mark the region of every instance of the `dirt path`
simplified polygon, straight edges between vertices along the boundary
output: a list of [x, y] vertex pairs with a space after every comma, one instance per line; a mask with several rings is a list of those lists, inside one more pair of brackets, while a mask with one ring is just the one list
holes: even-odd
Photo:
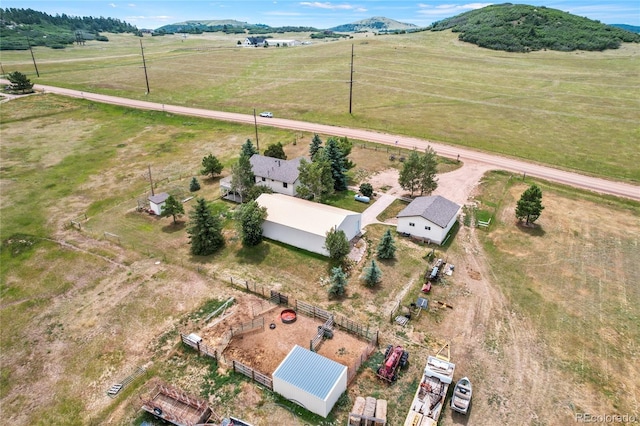
[[[464, 161], [472, 160], [496, 168], [560, 183], [584, 189], [633, 199], [640, 200], [640, 187], [627, 183], [612, 181], [557, 169], [550, 167], [464, 148], [412, 137], [394, 135], [359, 129], [353, 129], [286, 119], [257, 117], [257, 122], [261, 125], [335, 136], [345, 136], [351, 139], [363, 140], [393, 146], [412, 149], [426, 149], [429, 145], [440, 155], [451, 158], [458, 158]], [[52, 86], [34, 85], [35, 90], [86, 99], [99, 102], [136, 108], [167, 112], [182, 115], [202, 117], [253, 125], [255, 118], [251, 115], [169, 105], [85, 92]], [[7, 81], [0, 79], [1, 84]]]

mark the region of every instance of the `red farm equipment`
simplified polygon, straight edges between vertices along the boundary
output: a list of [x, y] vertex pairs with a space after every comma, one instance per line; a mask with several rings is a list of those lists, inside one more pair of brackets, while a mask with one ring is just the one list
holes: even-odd
[[400, 369], [406, 367], [408, 363], [409, 352], [404, 350], [402, 346], [396, 346], [388, 345], [386, 350], [383, 364], [377, 369], [377, 376], [391, 383], [396, 381]]

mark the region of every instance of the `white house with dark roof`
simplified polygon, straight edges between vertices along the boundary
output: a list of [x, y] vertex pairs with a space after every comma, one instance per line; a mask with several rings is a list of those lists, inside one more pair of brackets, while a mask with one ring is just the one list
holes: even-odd
[[243, 43], [243, 46], [248, 47], [263, 47], [266, 39], [262, 37], [246, 37]]
[[397, 232], [404, 233], [438, 244], [442, 244], [448, 233], [453, 226], [457, 219], [461, 206], [441, 196], [427, 196], [416, 198], [404, 209], [397, 215]]
[[152, 195], [148, 197], [149, 204], [149, 208], [157, 215], [162, 215], [162, 210], [169, 195], [167, 192], [163, 192], [158, 194]]
[[299, 184], [299, 168], [302, 157], [290, 160], [283, 160], [265, 156], [258, 154], [254, 154], [250, 159], [252, 170], [255, 176], [255, 181], [256, 185], [263, 185], [268, 187], [272, 190], [277, 193], [293, 196], [297, 195], [297, 188]]
[[347, 383], [348, 367], [300, 346], [296, 345], [289, 353], [272, 374], [274, 392], [279, 394], [312, 412], [326, 418], [341, 395], [346, 391]]
[[329, 257], [329, 252], [325, 247], [326, 233], [332, 229], [342, 230], [349, 241], [361, 233], [361, 214], [355, 212], [280, 194], [261, 194], [256, 200], [258, 205], [267, 209], [267, 217], [262, 227], [264, 237]]

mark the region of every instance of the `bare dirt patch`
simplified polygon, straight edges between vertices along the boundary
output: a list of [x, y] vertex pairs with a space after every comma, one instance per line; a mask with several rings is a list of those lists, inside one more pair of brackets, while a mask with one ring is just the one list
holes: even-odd
[[[272, 374], [278, 366], [296, 344], [309, 350], [311, 340], [316, 336], [319, 327], [325, 322], [298, 314], [295, 322], [288, 324], [282, 322], [280, 316], [283, 307], [269, 303], [254, 296], [244, 295], [238, 299], [236, 304], [227, 311], [222, 319], [212, 319], [209, 326], [205, 326], [201, 333], [206, 344], [216, 346], [220, 344], [223, 336], [230, 328], [254, 320], [264, 319], [264, 328], [233, 337], [221, 355], [229, 363], [233, 360], [241, 362], [265, 374]], [[344, 331], [334, 329], [333, 338], [323, 340], [317, 352], [321, 355], [347, 366], [354, 364], [366, 347], [367, 343]], [[272, 323], [276, 328], [269, 328]]]

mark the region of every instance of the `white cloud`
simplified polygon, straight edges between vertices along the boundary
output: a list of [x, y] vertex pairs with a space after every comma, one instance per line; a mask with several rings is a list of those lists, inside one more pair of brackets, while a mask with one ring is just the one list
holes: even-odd
[[110, 3], [109, 6], [113, 8], [116, 8], [117, 7], [116, 4], [112, 3]]
[[309, 7], [316, 8], [331, 10], [350, 10], [358, 12], [364, 12], [368, 9], [358, 6], [354, 6], [349, 4], [335, 4], [328, 2], [300, 2], [300, 5]]
[[492, 3], [478, 3], [456, 4], [442, 4], [434, 6], [422, 3], [417, 6], [419, 7], [418, 14], [432, 16], [441, 16], [450, 17], [469, 10], [479, 9], [494, 4]]

